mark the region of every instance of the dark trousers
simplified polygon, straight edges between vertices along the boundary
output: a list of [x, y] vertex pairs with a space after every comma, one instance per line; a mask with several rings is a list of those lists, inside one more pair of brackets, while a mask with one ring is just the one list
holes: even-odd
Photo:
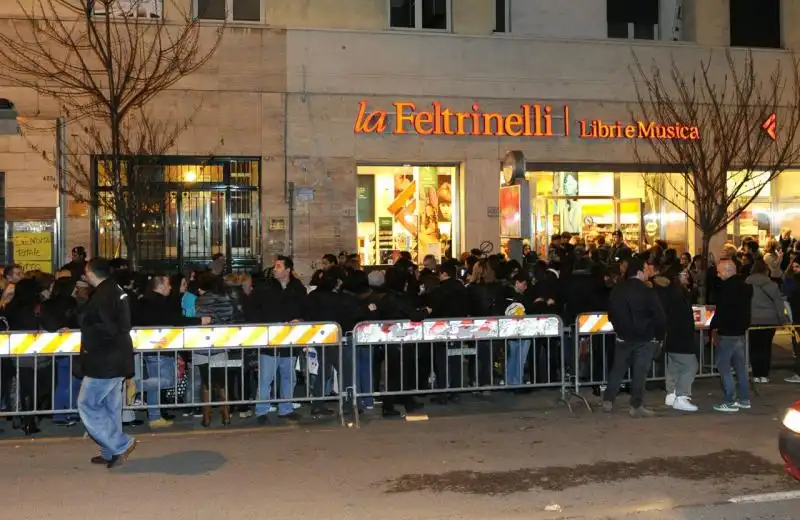
[[769, 377], [772, 357], [772, 344], [776, 331], [775, 327], [766, 329], [749, 330], [749, 357], [752, 368], [752, 376], [755, 378], [764, 378]]
[[[476, 342], [476, 355], [469, 358], [468, 363], [471, 378], [480, 386], [488, 386], [497, 384], [498, 382], [493, 374], [493, 362], [496, 355], [503, 350], [502, 342], [494, 341], [482, 340]], [[461, 343], [464, 348], [473, 346], [469, 343]]]
[[436, 381], [436, 387], [442, 389], [462, 388], [467, 386], [469, 382], [462, 379], [463, 365], [464, 356], [460, 355], [448, 356], [449, 346], [453, 349], [461, 349], [461, 344], [457, 342], [449, 343], [438, 343], [434, 345], [434, 349]]
[[800, 376], [800, 341], [798, 341], [798, 334], [800, 334], [800, 327], [796, 322], [792, 335], [792, 340], [794, 360], [794, 370], [796, 375]]
[[[385, 361], [386, 377], [386, 392], [412, 391], [417, 390], [417, 370], [415, 356], [415, 349], [413, 345], [387, 345]], [[412, 395], [400, 395], [392, 396], [388, 395], [383, 398], [383, 409], [391, 409], [397, 404], [407, 405], [413, 403]]]
[[618, 339], [614, 347], [614, 358], [608, 381], [608, 385], [603, 396], [603, 401], [614, 402], [628, 369], [632, 369], [631, 380], [631, 391], [630, 406], [637, 409], [643, 405], [643, 399], [647, 376], [650, 370], [657, 348], [657, 343], [651, 341], [645, 342], [636, 342], [622, 341]]

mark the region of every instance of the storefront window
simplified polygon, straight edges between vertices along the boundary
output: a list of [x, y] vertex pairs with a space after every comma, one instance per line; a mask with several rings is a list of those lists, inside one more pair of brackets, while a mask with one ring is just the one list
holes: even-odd
[[363, 166], [358, 166], [357, 211], [358, 233], [358, 250], [363, 265], [383, 265], [395, 262], [399, 251], [409, 251], [415, 262], [419, 262], [430, 253], [439, 259], [452, 256], [453, 234], [458, 229], [457, 170], [456, 166]]
[[738, 217], [727, 225], [727, 238], [736, 244], [740, 244], [742, 239], [751, 236], [763, 244], [772, 233], [773, 221], [772, 206], [770, 200], [772, 192], [772, 182], [765, 181], [770, 176], [770, 172], [750, 172], [750, 178], [745, 181], [743, 177], [747, 172], [728, 172], [727, 190], [729, 194], [738, 188], [738, 194], [743, 204], [757, 192], [757, 197]]
[[665, 178], [665, 193], [667, 200], [662, 213], [662, 223], [664, 234], [668, 247], [673, 248], [682, 253], [686, 250], [687, 244], [687, 219], [683, 209], [688, 207], [686, 188], [686, 180], [682, 174], [666, 174], [669, 176]]
[[729, 194], [738, 188], [738, 196], [745, 198], [749, 198], [756, 194], [758, 198], [768, 198], [771, 194], [771, 183], [766, 180], [770, 177], [770, 172], [749, 172], [749, 178], [747, 172], [743, 171], [741, 172], [728, 172], [727, 189]]
[[645, 196], [645, 181], [641, 173], [626, 173], [628, 172], [619, 174], [620, 194], [620, 199], [635, 199], [644, 200]]
[[[614, 197], [614, 174], [607, 172], [581, 172], [576, 174], [578, 179], [578, 191], [577, 195], [584, 196], [605, 196]], [[563, 195], [573, 195], [565, 191]]]

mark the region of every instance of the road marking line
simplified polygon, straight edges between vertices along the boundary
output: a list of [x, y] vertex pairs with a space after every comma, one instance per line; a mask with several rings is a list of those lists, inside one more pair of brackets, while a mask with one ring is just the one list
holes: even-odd
[[797, 491], [781, 492], [752, 495], [746, 495], [729, 499], [729, 503], [760, 503], [782, 501], [800, 499], [800, 490]]

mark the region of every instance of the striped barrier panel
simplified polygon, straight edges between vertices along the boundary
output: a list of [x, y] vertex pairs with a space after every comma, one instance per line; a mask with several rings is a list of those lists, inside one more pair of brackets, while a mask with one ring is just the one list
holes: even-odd
[[[341, 330], [337, 323], [289, 323], [291, 324], [226, 326], [218, 327], [157, 328], [135, 328], [130, 333], [135, 351], [204, 349], [215, 348], [230, 348], [335, 345], [341, 341]], [[19, 356], [39, 354], [76, 353], [80, 351], [81, 336], [79, 331], [51, 332], [9, 332], [0, 334], [0, 356]]]
[[610, 322], [606, 313], [594, 313], [592, 314], [585, 314], [578, 316], [577, 324], [579, 334], [604, 333], [613, 332], [613, 327]]
[[[614, 331], [613, 326], [609, 320], [607, 313], [591, 313], [579, 315], [577, 320], [578, 334], [609, 333]], [[692, 307], [695, 325], [699, 329], [704, 329], [709, 327], [715, 314], [715, 306], [698, 306], [696, 305]]]

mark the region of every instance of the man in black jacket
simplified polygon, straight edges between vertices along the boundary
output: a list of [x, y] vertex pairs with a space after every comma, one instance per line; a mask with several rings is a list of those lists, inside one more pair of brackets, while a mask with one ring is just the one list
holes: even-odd
[[[153, 328], [168, 327], [179, 327], [195, 325], [206, 325], [211, 323], [211, 316], [188, 318], [183, 316], [178, 301], [169, 301], [171, 290], [170, 277], [163, 275], [154, 275], [149, 282], [149, 290], [139, 302], [140, 310], [136, 318], [136, 326]], [[137, 372], [136, 382], [137, 391], [145, 393], [150, 428], [161, 428], [171, 426], [172, 422], [162, 417], [161, 411], [158, 407], [161, 392], [175, 386], [177, 373], [175, 352], [156, 352], [142, 354], [143, 364], [147, 372], [147, 378]]]
[[[293, 274], [293, 262], [291, 258], [279, 255], [275, 260], [271, 276], [264, 284], [254, 288], [254, 292], [248, 297], [249, 301], [245, 311], [247, 321], [257, 323], [287, 323], [305, 319], [304, 313], [307, 303], [307, 290]], [[284, 419], [297, 420], [300, 416], [295, 412], [294, 404], [288, 401], [293, 398], [296, 381], [295, 372], [296, 356], [303, 351], [293, 346], [271, 349], [264, 349], [259, 355], [259, 401], [267, 401], [270, 397], [270, 389], [277, 375], [279, 375], [280, 399], [284, 401], [278, 404], [278, 416]], [[260, 425], [268, 423], [267, 414], [270, 408], [270, 402], [256, 404], [256, 414]]]
[[[447, 260], [439, 267], [439, 286], [431, 292], [429, 302], [430, 310], [430, 318], [463, 318], [469, 315], [469, 297], [466, 287], [458, 278], [458, 265], [456, 260]], [[434, 367], [438, 388], [447, 388], [461, 386], [462, 376], [463, 359], [461, 355], [448, 356], [448, 347], [458, 348], [462, 345], [457, 342], [442, 342], [433, 345], [434, 353]], [[457, 401], [459, 397], [455, 394], [437, 396], [434, 400], [444, 405], [448, 400]], [[423, 367], [427, 369], [427, 365], [422, 363]]]
[[612, 411], [615, 398], [620, 388], [624, 376], [628, 369], [632, 367], [631, 395], [629, 412], [632, 417], [648, 417], [654, 415], [653, 411], [643, 407], [643, 401], [646, 379], [658, 347], [658, 341], [663, 340], [666, 324], [666, 316], [656, 293], [645, 282], [653, 275], [652, 266], [645, 264], [641, 258], [636, 257], [629, 260], [625, 280], [621, 281], [612, 291], [609, 298], [609, 319], [613, 326], [617, 339], [614, 349], [614, 361], [608, 377], [608, 385], [603, 396], [603, 410], [608, 413]]
[[[714, 407], [715, 411], [731, 413], [750, 408], [748, 375], [745, 337], [751, 321], [751, 301], [753, 294], [753, 286], [747, 283], [743, 276], [737, 274], [736, 264], [732, 260], [724, 259], [717, 263], [717, 274], [720, 280], [717, 289], [718, 298], [715, 313], [710, 325], [712, 332], [712, 341], [716, 348], [716, 365], [721, 378], [725, 402]], [[735, 371], [738, 382], [738, 397], [734, 393], [734, 385], [732, 367]]]
[[133, 349], [131, 337], [131, 321], [128, 297], [124, 291], [110, 279], [111, 269], [108, 261], [102, 258], [94, 258], [87, 264], [85, 275], [88, 282], [96, 289], [93, 296], [86, 306], [80, 318], [81, 344], [78, 366], [83, 379], [78, 399], [78, 408], [81, 419], [88, 433], [101, 446], [101, 454], [90, 461], [96, 464], [106, 464], [109, 469], [125, 460], [136, 447], [136, 441], [122, 431], [123, 390], [125, 379], [134, 375]]

